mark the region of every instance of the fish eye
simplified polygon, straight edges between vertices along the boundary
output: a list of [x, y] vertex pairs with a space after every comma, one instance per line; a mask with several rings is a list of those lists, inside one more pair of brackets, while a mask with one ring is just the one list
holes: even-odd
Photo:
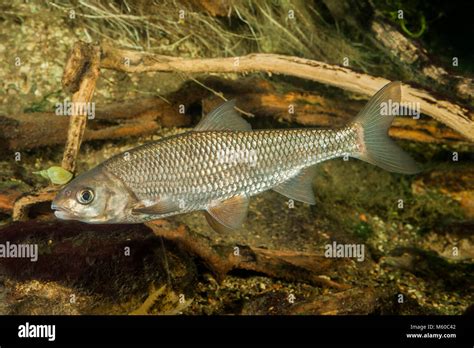
[[78, 192], [77, 197], [78, 202], [85, 205], [90, 203], [93, 201], [94, 197], [94, 193], [92, 189], [88, 188], [87, 188]]

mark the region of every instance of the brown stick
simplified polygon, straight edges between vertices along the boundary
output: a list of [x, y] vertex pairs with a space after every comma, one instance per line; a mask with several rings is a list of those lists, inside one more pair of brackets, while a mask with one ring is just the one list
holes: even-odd
[[[104, 44], [102, 54], [101, 67], [132, 73], [156, 71], [166, 72], [205, 73], [242, 73], [259, 71], [294, 76], [319, 82], [353, 92], [371, 96], [390, 81], [382, 78], [355, 72], [349, 69], [312, 60], [273, 54], [251, 54], [247, 56], [228, 58], [190, 59], [117, 49]], [[474, 112], [450, 101], [437, 99], [434, 95], [427, 91], [404, 84], [402, 90], [405, 102], [419, 103], [422, 112], [449, 126], [464, 136], [470, 141], [474, 141]]]
[[[62, 82], [65, 89], [73, 94], [71, 102], [73, 103], [72, 112], [69, 124], [67, 139], [62, 162], [62, 167], [71, 172], [75, 172], [77, 154], [78, 154], [86, 124], [87, 117], [83, 108], [81, 112], [80, 105], [91, 102], [97, 79], [99, 75], [100, 55], [100, 46], [80, 42], [76, 42], [66, 64]], [[23, 220], [27, 218], [29, 208], [38, 203], [50, 201], [54, 199], [56, 188], [47, 188], [39, 192], [30, 194], [15, 201], [12, 217], [14, 221]]]
[[77, 107], [81, 103], [90, 103], [95, 89], [96, 81], [99, 75], [100, 57], [100, 47], [78, 41], [74, 46], [66, 65], [63, 77], [63, 88], [73, 93], [71, 102], [73, 103], [73, 113], [70, 120], [67, 139], [62, 162], [62, 167], [71, 172], [75, 172], [77, 154], [78, 154], [86, 124], [87, 119], [87, 115]]

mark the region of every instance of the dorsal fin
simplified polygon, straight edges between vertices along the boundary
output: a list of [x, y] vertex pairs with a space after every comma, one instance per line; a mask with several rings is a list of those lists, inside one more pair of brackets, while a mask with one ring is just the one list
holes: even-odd
[[221, 130], [251, 130], [251, 125], [239, 115], [235, 109], [235, 100], [225, 102], [202, 118], [198, 125], [194, 129], [194, 131]]
[[249, 204], [249, 198], [245, 195], [239, 195], [241, 196], [236, 196], [211, 206], [207, 208], [206, 218], [213, 229], [219, 232], [228, 232], [239, 228], [246, 218]]
[[297, 175], [288, 180], [273, 188], [273, 190], [291, 199], [313, 205], [316, 203], [312, 186], [312, 182], [315, 174], [315, 165], [301, 170]]

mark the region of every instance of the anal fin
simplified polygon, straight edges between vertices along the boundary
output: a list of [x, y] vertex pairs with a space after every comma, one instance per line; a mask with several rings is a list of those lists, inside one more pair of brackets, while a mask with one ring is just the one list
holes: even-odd
[[313, 205], [316, 203], [312, 186], [312, 182], [315, 174], [315, 165], [301, 170], [297, 175], [273, 188], [273, 190], [291, 199]]
[[218, 204], [207, 207], [206, 218], [211, 227], [218, 232], [229, 232], [239, 228], [245, 220], [248, 212], [249, 198], [245, 195], [239, 195], [218, 203]]

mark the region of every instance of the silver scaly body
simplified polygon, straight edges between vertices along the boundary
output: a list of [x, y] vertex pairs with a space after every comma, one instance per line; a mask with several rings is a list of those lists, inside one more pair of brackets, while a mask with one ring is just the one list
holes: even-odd
[[102, 164], [109, 172], [121, 179], [140, 201], [153, 202], [163, 196], [171, 197], [181, 205], [180, 213], [206, 209], [211, 202], [224, 201], [237, 195], [252, 196], [275, 187], [298, 174], [302, 169], [332, 158], [353, 154], [358, 149], [356, 128], [352, 126], [337, 130], [324, 130], [302, 129], [246, 131], [198, 131], [190, 132], [155, 142], [133, 149], [124, 156], [123, 154], [113, 157]]
[[272, 189], [292, 199], [310, 204], [315, 204], [312, 184], [315, 164], [335, 157], [350, 156], [363, 160], [393, 172], [412, 174], [418, 172], [418, 165], [389, 139], [387, 133], [395, 114], [385, 114], [387, 102], [400, 102], [401, 96], [400, 82], [386, 84], [347, 127], [335, 130], [297, 129], [252, 131], [250, 125], [236, 113], [234, 102], [224, 103], [201, 120], [193, 131], [147, 144], [115, 156], [76, 178], [60, 191], [52, 204], [57, 218], [78, 220], [89, 223], [138, 223], [183, 213], [203, 210], [209, 223], [216, 230], [222, 232], [239, 228], [245, 219], [250, 197], [267, 190]]

